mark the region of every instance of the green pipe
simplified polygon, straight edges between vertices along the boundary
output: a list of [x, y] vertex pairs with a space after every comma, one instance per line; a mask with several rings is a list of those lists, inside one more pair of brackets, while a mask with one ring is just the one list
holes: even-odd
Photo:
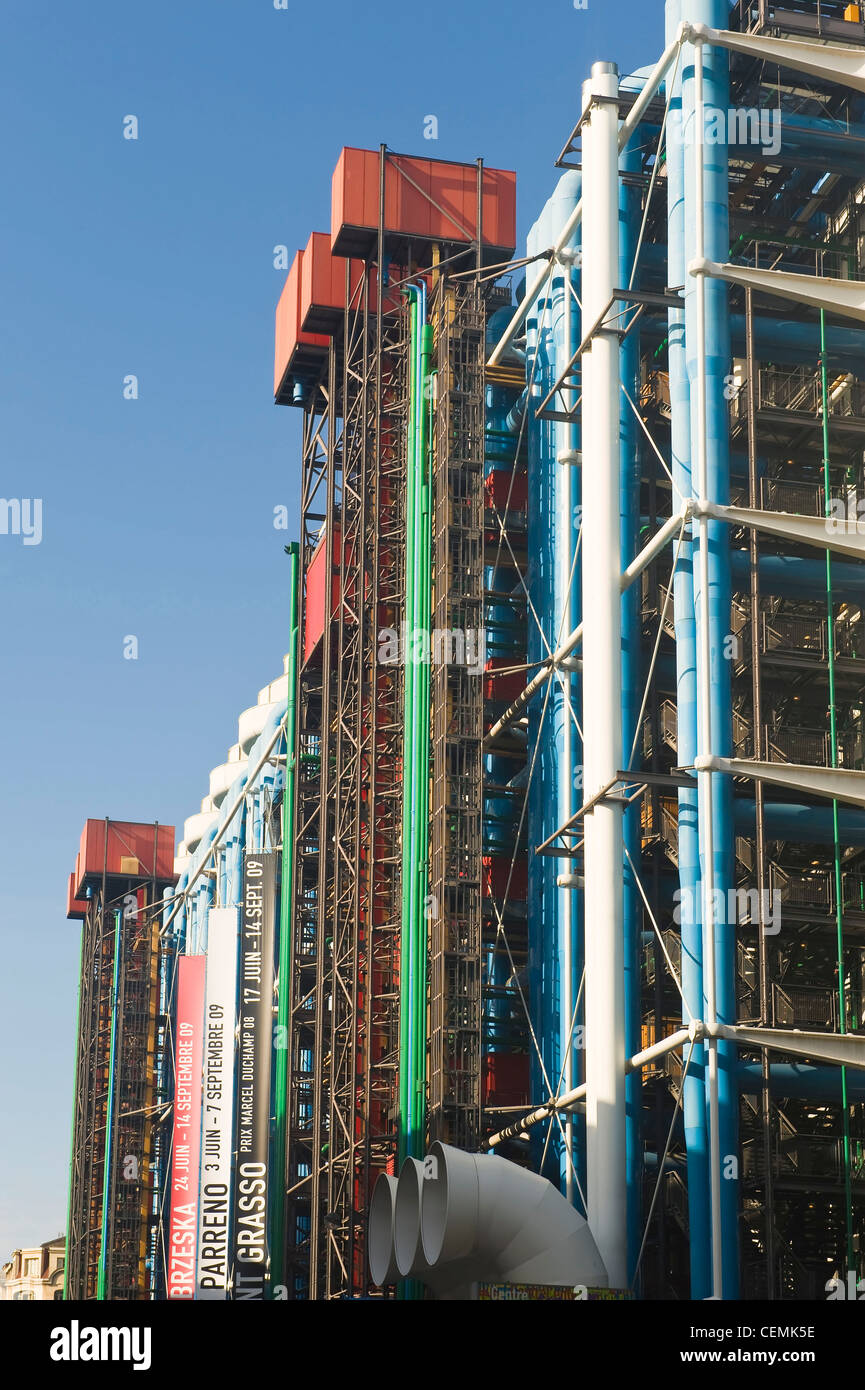
[[121, 945], [121, 912], [114, 912], [115, 928], [113, 975], [111, 998], [111, 1012], [108, 1090], [108, 1103], [106, 1117], [100, 1247], [97, 1281], [97, 1300], [106, 1300], [106, 1267], [108, 1252], [109, 1204], [111, 1167], [113, 1159], [113, 1137], [116, 1053], [118, 1011], [117, 1007]]
[[76, 1015], [76, 1056], [74, 1072], [72, 1120], [70, 1143], [69, 1174], [67, 1205], [67, 1230], [64, 1267], [63, 1301], [69, 1300], [69, 1273], [72, 1244], [72, 1202], [77, 1105], [78, 1065], [80, 1045], [81, 1013], [81, 986], [84, 958], [84, 940], [86, 920], [82, 923], [79, 952], [79, 964]]
[[429, 435], [426, 404], [432, 341], [432, 329], [421, 321], [420, 293], [413, 285], [408, 291], [411, 297], [406, 542], [406, 609], [408, 644], [404, 653], [405, 669], [403, 800], [401, 977], [400, 982], [400, 1164], [406, 1156], [421, 1157], [425, 1131], [426, 1045], [427, 1034], [426, 999], [428, 843], [430, 673], [426, 649], [418, 650], [418, 634], [425, 633], [428, 646], [431, 615], [431, 523], [429, 489]]
[[417, 843], [416, 848], [417, 885], [415, 907], [416, 974], [415, 983], [416, 1018], [414, 1047], [415, 1057], [415, 1102], [413, 1113], [418, 1158], [423, 1153], [426, 1124], [426, 1067], [427, 1033], [426, 970], [427, 956], [427, 903], [429, 879], [429, 787], [431, 668], [428, 651], [431, 622], [432, 587], [430, 443], [429, 412], [426, 408], [432, 347], [432, 328], [425, 323], [421, 328], [421, 389], [419, 393], [420, 453], [417, 463], [420, 496], [418, 511], [419, 544], [418, 549], [419, 586], [418, 597], [418, 628], [427, 635], [427, 657], [416, 669], [418, 704], [416, 764]]
[[[843, 886], [838, 801], [833, 800], [838, 986], [840, 1030], [843, 1035], [847, 1032], [846, 997], [844, 978], [843, 910]], [[846, 1067], [841, 1066], [841, 1101], [843, 1112], [843, 1138], [847, 1261], [848, 1271], [857, 1270], [852, 1203], [851, 1138]], [[838, 768], [837, 719], [834, 640], [835, 630], [832, 579], [832, 550], [826, 549], [827, 597], [827, 630], [832, 768]], [[820, 358], [821, 372], [825, 517], [832, 516], [829, 447], [828, 376], [825, 310], [820, 310], [821, 348]]]
[[282, 852], [277, 1023], [277, 1048], [275, 1074], [274, 1203], [272, 1214], [271, 1266], [270, 1290], [272, 1299], [276, 1287], [283, 1284], [285, 1264], [285, 1204], [289, 1063], [288, 1040], [291, 992], [292, 956], [292, 911], [294, 887], [295, 812], [297, 759], [296, 744], [296, 683], [300, 647], [299, 602], [300, 549], [296, 541], [285, 547], [289, 558], [289, 648], [287, 678], [286, 757], [282, 825]]
[[409, 410], [407, 426], [407, 455], [405, 601], [407, 648], [403, 653], [404, 685], [402, 846], [401, 861], [400, 1003], [399, 1114], [398, 1154], [400, 1166], [411, 1149], [412, 1038], [411, 1001], [411, 983], [414, 964], [411, 913], [413, 894], [412, 859], [413, 837], [412, 826], [414, 765], [412, 754], [414, 731], [414, 664], [412, 660], [415, 611], [416, 416], [418, 307], [416, 294], [410, 294], [409, 395]]

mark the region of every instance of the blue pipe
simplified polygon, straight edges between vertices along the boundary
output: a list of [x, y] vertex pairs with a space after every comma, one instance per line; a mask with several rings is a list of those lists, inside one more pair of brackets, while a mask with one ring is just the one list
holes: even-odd
[[[640, 525], [641, 436], [634, 413], [624, 394], [620, 392], [620, 542], [623, 568], [637, 555]], [[638, 585], [631, 585], [623, 595], [621, 616], [622, 644], [622, 727], [624, 756], [628, 760], [637, 726], [645, 676], [642, 648], [641, 593]], [[623, 862], [624, 977], [626, 1033], [626, 1056], [633, 1056], [641, 1047], [641, 964], [639, 941], [642, 925], [642, 902], [628, 857]], [[641, 1133], [642, 1091], [640, 1074], [630, 1072], [625, 1082], [628, 1270], [635, 1270], [642, 1240], [643, 1145]], [[630, 285], [641, 223], [641, 193], [635, 185], [619, 180], [619, 286]], [[636, 327], [621, 344], [621, 378], [632, 402], [639, 399], [641, 363], [640, 327]], [[636, 803], [625, 812], [623, 828], [624, 844], [634, 866], [640, 864], [641, 844], [640, 808]], [[619, 159], [621, 172], [640, 172], [646, 128], [641, 125]], [[645, 84], [645, 74], [636, 74], [622, 81], [622, 90], [640, 92]]]
[[[580, 432], [576, 423], [557, 422], [554, 427], [556, 494], [556, 598], [553, 614], [561, 629], [554, 629], [555, 643], [578, 625], [582, 616], [582, 573], [579, 558], [574, 566], [579, 523], [578, 499], [581, 474], [573, 465], [557, 463], [560, 454], [580, 450]], [[569, 1055], [576, 1085], [582, 1055], [574, 1046], [571, 1024], [583, 966], [583, 894], [567, 889], [558, 889], [558, 947], [563, 987], [569, 949], [571, 1010], [561, 1010], [558, 1051], [561, 1059], [555, 1080]], [[553, 370], [558, 378], [581, 339], [580, 310], [571, 288], [579, 274], [569, 267], [561, 266], [555, 269], [551, 281], [555, 356]], [[563, 697], [561, 727], [557, 742], [557, 755], [562, 773], [558, 782], [558, 824], [563, 824], [582, 799], [582, 749], [575, 724]], [[581, 197], [581, 177], [573, 173], [560, 179], [553, 196], [554, 238]], [[585, 1193], [583, 1125], [580, 1117], [572, 1117], [573, 1154], [582, 1189]], [[581, 680], [576, 673], [565, 673], [564, 683], [568, 701], [579, 719], [581, 704]], [[560, 1163], [562, 1187], [567, 1179], [567, 1157], [563, 1150]], [[575, 249], [582, 237], [576, 232], [569, 247]], [[570, 740], [569, 761], [565, 743], [566, 729]], [[568, 468], [570, 489], [564, 488]], [[570, 918], [570, 940], [565, 940]]]
[[[816, 1066], [808, 1064], [780, 1064], [772, 1063], [770, 1069], [770, 1091], [777, 1096], [814, 1101], [818, 1103], [837, 1104], [839, 1095], [839, 1069], [831, 1066]], [[741, 1092], [752, 1094], [761, 1091], [763, 1083], [761, 1063], [739, 1062], [739, 1084]], [[848, 1099], [851, 1104], [865, 1102], [865, 1073], [850, 1069], [848, 1076]]]
[[[573, 429], [546, 421], [535, 422], [531, 415], [528, 436], [528, 526], [529, 548], [528, 589], [548, 646], [544, 642], [533, 619], [528, 624], [527, 661], [539, 664], [559, 640], [562, 616], [578, 612], [580, 577], [575, 575], [572, 604], [565, 603], [575, 536], [573, 514], [566, 516], [557, 453], [572, 447]], [[554, 1089], [558, 1086], [571, 1019], [564, 1019], [564, 893], [555, 882], [562, 865], [555, 858], [529, 855], [529, 972], [531, 1005], [547, 1080]], [[535, 763], [528, 805], [529, 842], [537, 846], [561, 825], [567, 787], [582, 760], [573, 737], [573, 767], [564, 770], [564, 720], [569, 719], [561, 686], [556, 679], [529, 706], [528, 758]], [[558, 266], [526, 323], [526, 370], [535, 409], [564, 365], [565, 313], [572, 311], [563, 268]], [[579, 198], [579, 175], [564, 174], [526, 241], [528, 256], [552, 246]], [[558, 1128], [554, 1126], [543, 1173], [556, 1183], [563, 1182], [566, 1161]], [[580, 895], [570, 894], [574, 925], [571, 946], [575, 997], [582, 968]], [[584, 1191], [584, 1147], [580, 1135], [581, 1123], [574, 1123], [575, 1159]], [[541, 1065], [532, 1057], [532, 1094], [548, 1094]], [[540, 1164], [545, 1135], [532, 1136], [535, 1159]], [[571, 700], [576, 701], [576, 685], [571, 682]]]
[[[825, 561], [806, 557], [762, 555], [759, 560], [760, 587], [763, 593], [776, 596], [813, 599], [819, 591], [820, 578], [825, 585]], [[861, 602], [865, 588], [865, 571], [858, 562], [838, 562], [833, 559], [832, 576], [835, 601]], [[730, 554], [734, 589], [747, 592], [750, 572], [749, 551], [735, 550]]]
[[[764, 802], [764, 820], [767, 839], [793, 843], [834, 844], [834, 824], [832, 806], [816, 806], [785, 802]], [[839, 807], [839, 831], [844, 844], [857, 847], [865, 845], [865, 812], [849, 807]], [[747, 797], [735, 797], [734, 802], [734, 826], [737, 834], [752, 839], [756, 837], [756, 819], [755, 802]]]
[[[685, 1050], [688, 1068], [683, 1087], [683, 1114], [687, 1159], [690, 1247], [691, 1299], [702, 1300], [711, 1293], [708, 1156], [705, 1085], [705, 1048], [700, 1043]], [[673, 598], [677, 672], [678, 757], [681, 765], [691, 765], [697, 753], [696, 680], [696, 629], [694, 615], [693, 548], [690, 539], [684, 539], [674, 580]], [[669, 312], [668, 350], [671, 409], [671, 443], [674, 511], [693, 495], [692, 479], [690, 383], [686, 364], [684, 311], [676, 309]], [[686, 278], [684, 145], [670, 141], [668, 149], [668, 283], [682, 286]], [[693, 789], [679, 790], [678, 833], [679, 883], [686, 901], [696, 902], [699, 866], [697, 798]], [[703, 969], [702, 929], [698, 921], [682, 922], [681, 971], [683, 994], [683, 1022], [702, 1017]], [[682, 0], [666, 0], [666, 43], [675, 40], [682, 17]], [[682, 119], [682, 74], [679, 68], [670, 102], [670, 120]]]
[[[759, 361], [789, 366], [803, 364], [814, 367], [820, 352], [819, 323], [778, 319], [756, 314], [754, 320], [755, 352]], [[845, 370], [861, 376], [865, 354], [865, 331], [841, 325], [827, 325], [827, 344], [830, 370]], [[647, 345], [657, 345], [666, 336], [667, 322], [657, 314], [646, 313], [641, 320], [642, 335]], [[730, 321], [732, 355], [738, 357], [746, 356], [745, 320], [743, 315], [733, 314]], [[654, 276], [641, 277], [641, 284], [661, 288], [662, 278], [653, 285]], [[642, 268], [645, 260], [645, 247], [639, 259]]]
[[[709, 499], [723, 504], [729, 501], [729, 424], [725, 385], [732, 365], [727, 288], [722, 280], [705, 280], [706, 339], [706, 427], [708, 446], [707, 490]], [[709, 522], [708, 620], [711, 654], [709, 675], [713, 752], [723, 757], [732, 755], [732, 704], [730, 663], [724, 655], [732, 595], [728, 533], [724, 522]], [[704, 256], [722, 262], [729, 253], [729, 192], [728, 153], [725, 144], [704, 143], [705, 237]], [[683, 116], [685, 132], [694, 127], [695, 54], [702, 54], [705, 106], [722, 112], [729, 109], [729, 55], [724, 49], [686, 47], [683, 51]], [[734, 883], [734, 846], [731, 779], [718, 776], [711, 778], [714, 828], [713, 865], [715, 888], [725, 895]], [[720, 1161], [725, 1172], [728, 1158], [738, 1156], [738, 1090], [735, 1079], [737, 1055], [734, 1043], [718, 1043]], [[736, 1023], [735, 936], [723, 922], [713, 924], [717, 1019], [729, 1024]], [[723, 1255], [723, 1294], [728, 1300], [738, 1297], [738, 1178], [721, 1177], [721, 1239]], [[687, 368], [691, 382], [691, 438], [697, 440], [697, 280], [684, 276]], [[695, 160], [685, 151], [685, 241], [687, 262], [697, 254]], [[723, 29], [728, 14], [724, 0], [684, 0], [681, 17]], [[694, 566], [694, 592], [698, 634], [701, 621], [699, 570]], [[701, 644], [697, 641], [698, 679]]]
[[[784, 364], [805, 364], [814, 367], [821, 351], [819, 321], [794, 321], [755, 315], [754, 322], [755, 354], [760, 361], [773, 361]], [[826, 334], [830, 368], [839, 367], [861, 374], [865, 357], [865, 331], [842, 325], [828, 325]], [[735, 355], [744, 356], [746, 327], [744, 315], [731, 316], [731, 332]]]

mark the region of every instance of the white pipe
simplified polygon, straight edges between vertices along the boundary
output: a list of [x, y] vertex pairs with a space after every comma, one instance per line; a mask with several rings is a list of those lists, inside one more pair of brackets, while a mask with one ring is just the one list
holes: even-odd
[[423, 1163], [412, 1157], [407, 1157], [401, 1167], [394, 1210], [394, 1249], [397, 1268], [402, 1277], [411, 1277], [427, 1269], [421, 1242], [421, 1194], [424, 1178]]
[[[559, 254], [567, 245], [582, 218], [583, 200], [581, 199], [566, 223], [552, 251], [549, 265], [541, 272], [525, 295], [488, 361], [489, 366], [496, 365], [527, 316], [553, 269]], [[617, 146], [618, 152], [624, 149], [675, 59], [682, 41], [678, 37], [667, 48], [649, 78], [617, 135]]]
[[380, 1287], [394, 1283], [399, 1276], [394, 1245], [394, 1221], [398, 1179], [388, 1174], [382, 1173], [375, 1185], [369, 1208], [367, 1249], [370, 1272], [373, 1282]]
[[160, 929], [160, 936], [164, 936], [195, 884], [205, 871], [211, 857], [230, 827], [235, 815], [242, 805], [248, 790], [253, 787], [259, 774], [266, 763], [275, 744], [284, 731], [285, 721], [284, 716], [279, 721], [273, 735], [252, 771], [245, 780], [244, 784], [207, 851], [201, 863], [190, 879], [183, 893], [179, 898]]
[[429, 1175], [422, 1185], [421, 1229], [424, 1254], [433, 1278], [446, 1276], [464, 1283], [482, 1281], [547, 1284], [565, 1286], [608, 1287], [607, 1271], [586, 1222], [547, 1179], [497, 1156], [468, 1154], [437, 1141], [428, 1154]]
[[570, 873], [559, 874], [556, 881], [559, 888], [573, 890], [581, 890], [585, 887], [585, 882], [582, 875]]
[[628, 566], [623, 573], [621, 586], [624, 591], [632, 584], [674, 537], [678, 536], [683, 524], [690, 514], [690, 507], [687, 503], [681, 512], [668, 519], [656, 534]]
[[[698, 771], [700, 816], [702, 841], [704, 984], [707, 1026], [711, 1030], [717, 1021], [714, 905], [714, 851], [713, 774], [710, 766]], [[723, 1298], [719, 1094], [717, 1038], [710, 1033], [707, 1042], [707, 1074], [709, 1101], [709, 1146], [713, 1297]], [[709, 599], [709, 521], [704, 511], [697, 518], [700, 583], [700, 669], [698, 675], [699, 756], [710, 757], [712, 753], [710, 604]], [[697, 487], [700, 503], [708, 498], [706, 279], [702, 273], [696, 277]], [[705, 160], [704, 49], [701, 41], [695, 45], [695, 254], [698, 261], [705, 257]]]
[[[522, 300], [508, 326], [489, 358], [488, 365], [493, 366], [497, 365], [511, 341], [522, 325], [549, 277], [555, 264], [555, 251], [547, 266], [538, 276]], [[582, 201], [579, 201], [567, 225], [570, 235], [579, 223], [582, 210]], [[567, 237], [561, 242], [564, 246]]]
[[398, 1278], [417, 1278], [434, 1289], [440, 1297], [456, 1299], [469, 1296], [460, 1271], [434, 1269], [426, 1257], [421, 1236], [421, 1212], [423, 1192], [427, 1184], [425, 1163], [408, 1156], [403, 1163], [398, 1181], [385, 1174], [380, 1175], [372, 1198], [382, 1192], [374, 1212], [371, 1204], [368, 1229], [370, 1273], [375, 1283], [393, 1282]]
[[[698, 1021], [692, 1021], [689, 1028], [680, 1030], [636, 1054], [626, 1062], [627, 1072], [641, 1069], [657, 1058], [701, 1039], [704, 1035], [704, 1025]], [[566, 1112], [585, 1099], [587, 1088], [585, 1083], [545, 1106], [539, 1107], [516, 1123], [521, 1132], [541, 1122], [555, 1112]], [[505, 1130], [492, 1136], [487, 1143], [492, 1148], [496, 1147], [505, 1137]]]
[[[625, 1007], [624, 994], [623, 815], [621, 803], [598, 800], [584, 821], [587, 1133], [588, 1221], [614, 1288], [628, 1287], [625, 1092]], [[620, 344], [617, 332], [597, 330], [582, 358], [583, 473], [583, 634], [584, 804], [614, 782], [622, 763], [620, 467]], [[582, 130], [583, 195], [593, 214], [583, 225], [583, 338], [587, 340], [614, 296], [618, 272], [618, 72], [613, 64], [596, 63], [584, 88], [584, 114]]]
[[[562, 913], [564, 938], [563, 962], [564, 982], [560, 1029], [565, 1050], [563, 1076], [566, 1091], [573, 1088], [574, 1080], [573, 1009], [573, 940], [574, 920], [572, 891], [565, 891], [559, 895], [559, 908]], [[566, 533], [559, 543], [563, 559], [565, 605], [569, 605], [575, 577], [573, 563], [575, 550], [573, 529], [572, 468], [566, 463], [557, 477], [563, 492], [563, 504], [560, 512], [566, 519]], [[563, 740], [564, 773], [566, 780], [562, 801], [563, 823], [569, 823], [574, 810], [574, 722], [570, 713], [572, 683], [569, 671], [564, 672], [562, 679], [567, 698], [565, 702]], [[574, 350], [574, 303], [572, 297], [572, 271], [569, 265], [564, 264], [564, 299], [565, 309], [564, 360], [570, 363]], [[574, 1205], [575, 1188], [573, 1151], [574, 1135], [573, 1117], [569, 1114], [565, 1122], [566, 1198], [570, 1205]], [[575, 452], [576, 441], [574, 426], [569, 423], [564, 426], [567, 455]], [[564, 390], [563, 400], [566, 412], [574, 410], [577, 398], [575, 390]], [[573, 860], [565, 860], [565, 877], [574, 877], [575, 865]], [[562, 887], [561, 880], [557, 877], [557, 887]]]
[[[569, 668], [568, 663], [572, 653], [581, 644], [583, 633], [582, 622], [561, 643], [543, 665], [510, 707], [492, 727], [486, 737], [488, 743], [492, 741], [512, 723], [531, 698], [542, 689], [556, 669], [582, 669], [582, 664]], [[689, 519], [692, 505], [688, 502], [681, 513], [668, 519], [644, 549], [631, 563], [622, 574], [620, 584], [622, 591], [628, 588], [669, 542], [679, 534], [683, 519]]]
[[683, 35], [678, 35], [667, 47], [650, 75], [622, 125], [618, 137], [618, 151], [622, 153], [640, 123], [641, 119], [659, 90], [666, 75], [676, 58], [683, 43]]
[[510, 707], [494, 725], [486, 736], [486, 744], [490, 743], [517, 718], [530, 699], [541, 689], [559, 667], [568, 669], [565, 664], [573, 651], [579, 646], [582, 640], [583, 624], [581, 623], [555, 650]]

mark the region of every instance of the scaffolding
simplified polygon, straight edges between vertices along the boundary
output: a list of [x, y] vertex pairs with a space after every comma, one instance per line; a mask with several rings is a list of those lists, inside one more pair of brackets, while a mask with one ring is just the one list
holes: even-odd
[[[478, 668], [484, 624], [484, 404], [485, 308], [480, 285], [470, 280], [453, 282], [440, 278], [432, 304], [437, 388], [433, 442], [434, 474], [434, 594], [433, 627], [439, 642], [461, 640], [462, 652], [433, 652], [432, 713], [432, 771], [430, 893], [430, 939], [429, 1136], [473, 1152], [479, 1145], [481, 1130], [483, 703], [483, 680]], [[467, 662], [471, 643], [477, 659], [473, 666]]]
[[[433, 537], [432, 632], [479, 644], [472, 663], [432, 646], [429, 768], [419, 770], [419, 803], [427, 804], [431, 830], [429, 853], [420, 865], [430, 946], [413, 984], [422, 994], [411, 1026], [424, 1032], [427, 1132], [475, 1149], [482, 1133], [483, 729], [485, 327], [490, 288], [479, 275], [487, 263], [502, 260], [495, 246], [481, 246], [484, 198], [495, 212], [501, 174], [474, 169], [414, 161], [381, 148], [378, 154], [378, 226], [343, 228], [344, 308], [325, 349], [304, 342], [302, 497], [303, 653], [298, 676], [298, 758], [290, 1026], [291, 1073], [286, 1177], [288, 1295], [294, 1298], [327, 1299], [389, 1296], [372, 1285], [366, 1257], [366, 1218], [374, 1185], [382, 1173], [395, 1173], [404, 1136], [400, 1105], [403, 915], [406, 668], [412, 639], [406, 620], [407, 498], [412, 390], [410, 294], [429, 293], [432, 390], [417, 382], [430, 426], [429, 460], [411, 455], [429, 476]], [[441, 240], [402, 224], [386, 194], [389, 177], [415, 208], [422, 194], [443, 232]], [[467, 203], [477, 204], [477, 239], [443, 183], [427, 195], [417, 181], [436, 179], [446, 170]]]
[[158, 1195], [154, 1159], [154, 1137], [157, 1124], [155, 1080], [162, 1027], [160, 1018], [158, 909], [165, 884], [161, 879], [108, 873], [106, 833], [106, 867], [100, 880], [91, 883], [92, 894], [83, 920], [70, 1187], [66, 1297], [77, 1299], [137, 1300], [153, 1296], [153, 1236]]
[[[287, 1183], [290, 1205], [290, 1296], [327, 1299], [373, 1294], [365, 1254], [365, 1213], [376, 1178], [394, 1164], [397, 1144], [402, 686], [401, 668], [379, 663], [380, 633], [398, 626], [404, 580], [403, 500], [405, 491], [408, 321], [401, 299], [386, 298], [372, 257], [355, 287], [347, 273], [343, 332], [332, 340], [325, 374], [310, 395], [304, 418], [303, 498], [304, 574], [319, 546], [326, 547], [325, 571], [332, 593], [320, 643], [299, 670], [299, 791], [291, 1053], [293, 1060]], [[325, 513], [312, 512], [324, 489]]]

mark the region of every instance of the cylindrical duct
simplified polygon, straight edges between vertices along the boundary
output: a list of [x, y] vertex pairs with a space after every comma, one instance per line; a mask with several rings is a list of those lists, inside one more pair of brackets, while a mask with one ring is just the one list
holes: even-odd
[[382, 1173], [376, 1183], [370, 1205], [368, 1221], [368, 1259], [372, 1280], [379, 1287], [394, 1283], [399, 1276], [394, 1245], [394, 1220], [398, 1183], [395, 1177]]
[[463, 1284], [484, 1280], [569, 1286], [607, 1287], [607, 1273], [586, 1222], [549, 1181], [500, 1157], [469, 1154], [437, 1142], [430, 1148], [427, 1177], [422, 1182], [422, 1242], [425, 1261], [436, 1278], [446, 1275]]

